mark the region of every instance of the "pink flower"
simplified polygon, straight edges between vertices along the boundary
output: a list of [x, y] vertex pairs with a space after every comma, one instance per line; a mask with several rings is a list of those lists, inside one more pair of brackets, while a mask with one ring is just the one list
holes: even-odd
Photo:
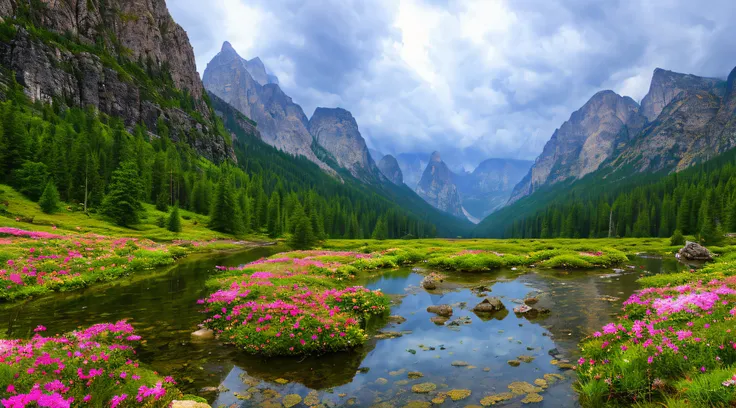
[[46, 327], [42, 325], [38, 325], [34, 330], [34, 332], [40, 332], [48, 330], [46, 328]]
[[127, 398], [128, 396], [127, 394], [123, 394], [119, 396], [117, 396], [117, 395], [112, 398], [110, 408], [115, 408]]

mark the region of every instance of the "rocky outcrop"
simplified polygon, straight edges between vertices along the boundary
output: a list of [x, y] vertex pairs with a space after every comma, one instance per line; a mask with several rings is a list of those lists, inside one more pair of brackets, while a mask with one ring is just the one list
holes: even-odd
[[326, 108], [318, 107], [308, 122], [308, 130], [318, 145], [330, 153], [340, 167], [346, 169], [356, 178], [362, 181], [370, 183], [381, 179], [379, 171], [368, 150], [366, 143], [359, 131], [357, 123], [349, 111], [339, 108]]
[[715, 78], [705, 78], [687, 74], [683, 74], [670, 71], [659, 68], [655, 68], [649, 91], [646, 96], [642, 99], [641, 106], [641, 113], [651, 122], [655, 121], [665, 107], [674, 101], [682, 92], [695, 92], [700, 91], [711, 92], [722, 85], [723, 81]]
[[[70, 106], [85, 107], [91, 106], [108, 115], [120, 118], [130, 130], [138, 124], [144, 124], [153, 137], [157, 137], [159, 120], [166, 124], [171, 140], [187, 142], [206, 158], [216, 162], [235, 157], [230, 147], [216, 130], [210, 111], [201, 97], [202, 87], [193, 64], [193, 54], [184, 32], [169, 19], [169, 28], [140, 25], [129, 26], [130, 22], [107, 16], [96, 9], [85, 14], [80, 11], [78, 22], [70, 23], [63, 14], [42, 14], [48, 29], [59, 30], [71, 27], [80, 34], [81, 42], [88, 35], [98, 33], [97, 28], [86, 27], [89, 21], [98, 21], [120, 35], [120, 41], [125, 41], [146, 43], [151, 36], [165, 42], [169, 40], [169, 49], [146, 49], [142, 46], [125, 52], [143, 57], [151, 63], [152, 70], [171, 72], [173, 85], [190, 92], [198, 118], [180, 109], [160, 105], [152, 93], [164, 91], [150, 84], [145, 84], [133, 78], [130, 72], [133, 61], [126, 67], [114, 64], [94, 53], [68, 49], [63, 45], [29, 33], [25, 28], [18, 26], [14, 37], [6, 42], [0, 42], [0, 65], [13, 72], [31, 100], [47, 102], [56, 101]], [[165, 4], [155, 1], [144, 4], [117, 1], [120, 10], [139, 11], [145, 16], [164, 21]], [[49, 3], [50, 10], [56, 10], [62, 2]], [[108, 53], [116, 50], [108, 47]], [[146, 26], [154, 32], [145, 31]], [[1, 10], [8, 10], [7, 4]]]
[[400, 168], [398, 163], [395, 157], [391, 155], [387, 155], [382, 158], [378, 164], [378, 167], [382, 174], [387, 178], [393, 183], [397, 185], [403, 185], [403, 175]]
[[[43, 27], [60, 34], [70, 33], [78, 37], [80, 42], [93, 45], [102, 41], [113, 54], [126, 54], [131, 60], [153, 65], [170, 73], [175, 86], [181, 90], [186, 90], [197, 99], [201, 99], [203, 90], [202, 83], [196, 69], [194, 53], [186, 32], [172, 18], [164, 0], [41, 0], [45, 7], [34, 7], [33, 13], [36, 20], [40, 21]], [[8, 17], [14, 15], [20, 2], [16, 0], [0, 0], [0, 17]]]
[[707, 261], [712, 261], [713, 259], [712, 255], [708, 249], [697, 243], [688, 241], [685, 246], [678, 251], [679, 256], [688, 260]]
[[[733, 90], [734, 74], [730, 75], [728, 81], [675, 73], [658, 69], [654, 73], [649, 94], [644, 98], [642, 109], [646, 108], [650, 115], [656, 114], [654, 121], [647, 126], [638, 137], [629, 144], [610, 165], [611, 171], [626, 167], [639, 172], [647, 171], [674, 170], [678, 171], [686, 168], [695, 163], [707, 160], [736, 146], [736, 125], [734, 121], [736, 109], [736, 95]], [[667, 104], [660, 108], [663, 103]]]
[[453, 182], [453, 174], [442, 160], [438, 152], [434, 152], [431, 156], [428, 164], [416, 189], [417, 194], [434, 207], [458, 217], [465, 218], [456, 186]]
[[305, 157], [329, 172], [335, 173], [330, 167], [317, 157], [312, 149], [313, 139], [307, 128], [308, 120], [301, 107], [293, 102], [281, 89], [279, 85], [271, 83], [262, 85], [253, 78], [246, 67], [246, 60], [240, 57], [229, 42], [225, 42], [221, 50], [207, 66], [203, 78], [205, 88], [237, 109], [246, 116], [255, 121], [265, 142], [285, 152]]
[[455, 174], [453, 180], [458, 189], [463, 207], [474, 218], [482, 219], [506, 204], [514, 188], [529, 171], [533, 163], [532, 161], [494, 158], [482, 161], [472, 173], [468, 172]]
[[279, 84], [278, 79], [274, 76], [267, 73], [265, 66], [259, 57], [256, 57], [248, 61], [244, 61], [244, 65], [246, 69], [251, 75], [255, 81], [261, 85], [274, 84]]
[[430, 155], [427, 153], [400, 153], [396, 157], [402, 172], [404, 183], [415, 191], [428, 164], [427, 159]]
[[510, 203], [530, 194], [542, 186], [553, 184], [571, 178], [578, 179], [596, 170], [623, 144], [627, 143], [644, 125], [646, 120], [639, 112], [639, 106], [632, 98], [620, 96], [612, 91], [601, 91], [593, 96], [581, 109], [573, 113], [570, 118], [555, 132], [525, 178], [515, 187], [509, 201]]
[[505, 310], [505, 306], [499, 298], [495, 297], [489, 297], [491, 298], [486, 298], [474, 307], [472, 310], [477, 313], [492, 313], [498, 311]]

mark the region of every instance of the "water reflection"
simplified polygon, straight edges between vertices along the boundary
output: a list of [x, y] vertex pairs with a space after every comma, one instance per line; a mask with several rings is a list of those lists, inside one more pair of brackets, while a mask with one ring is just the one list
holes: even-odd
[[[566, 373], [551, 362], [559, 358], [574, 360], [578, 341], [607, 322], [621, 304], [638, 286], [635, 281], [641, 274], [677, 270], [677, 263], [653, 258], [639, 258], [621, 273], [612, 274], [611, 270], [588, 272], [509, 270], [480, 274], [450, 274], [439, 290], [428, 292], [419, 287], [423, 276], [408, 269], [390, 271], [358, 283], [389, 293], [394, 302], [391, 313], [407, 319], [400, 324], [378, 319], [369, 323], [369, 332], [402, 332], [402, 336], [389, 339], [372, 339], [364, 346], [354, 351], [304, 359], [253, 357], [216, 341], [192, 342], [190, 335], [201, 319], [196, 301], [207, 293], [204, 283], [218, 264], [239, 265], [273, 253], [273, 248], [263, 248], [236, 255], [194, 259], [144, 279], [136, 278], [71, 294], [61, 294], [0, 309], [0, 319], [6, 323], [4, 334], [9, 337], [31, 337], [33, 327], [43, 323], [52, 332], [66, 331], [90, 324], [128, 318], [147, 341], [139, 349], [140, 360], [162, 373], [175, 376], [185, 392], [198, 394], [204, 388], [221, 386], [221, 392], [204, 393], [215, 405], [265, 406], [278, 402], [288, 393], [330, 405], [354, 404], [364, 406], [387, 402], [399, 407], [410, 401], [429, 401], [440, 393], [453, 389], [471, 389], [471, 396], [456, 403], [460, 406], [478, 403], [483, 396], [508, 391], [507, 386], [514, 381], [532, 382], [550, 373]], [[575, 404], [570, 379], [565, 379], [545, 390], [542, 406], [570, 406]], [[480, 300], [478, 286], [490, 289], [483, 295], [498, 297], [507, 310], [490, 315], [473, 313], [472, 309]], [[509, 312], [527, 296], [535, 296], [539, 302], [534, 306], [551, 309], [551, 314], [531, 319]], [[437, 325], [430, 320], [435, 315], [426, 311], [428, 305], [452, 304], [454, 314], [446, 325]], [[413, 385], [427, 382], [435, 384], [438, 392], [419, 395], [410, 391]], [[521, 355], [525, 359], [516, 366], [509, 365], [509, 360], [517, 360]]]

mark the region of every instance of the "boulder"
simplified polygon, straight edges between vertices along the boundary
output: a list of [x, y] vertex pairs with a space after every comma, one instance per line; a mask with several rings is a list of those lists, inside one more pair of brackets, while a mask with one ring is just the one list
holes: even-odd
[[473, 312], [480, 313], [491, 313], [505, 309], [505, 307], [499, 298], [495, 297], [489, 297], [491, 298], [486, 298], [478, 304], [473, 308]]
[[201, 328], [191, 334], [193, 338], [203, 340], [210, 339], [214, 338], [214, 331], [210, 329], [205, 328]]
[[427, 276], [422, 280], [421, 284], [424, 289], [429, 290], [433, 290], [437, 288], [437, 283], [431, 276]]
[[211, 406], [205, 403], [189, 400], [176, 400], [171, 402], [171, 408], [211, 408]]
[[451, 305], [443, 304], [441, 305], [434, 305], [427, 307], [426, 312], [438, 314], [436, 315], [447, 317], [452, 316], [453, 313]]
[[678, 254], [682, 257], [688, 260], [709, 261], [713, 261], [712, 255], [708, 249], [697, 243], [693, 242], [687, 241], [685, 246], [678, 251]]

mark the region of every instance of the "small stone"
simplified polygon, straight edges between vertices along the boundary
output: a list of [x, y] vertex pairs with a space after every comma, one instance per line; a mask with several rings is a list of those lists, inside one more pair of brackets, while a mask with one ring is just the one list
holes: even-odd
[[471, 390], [467, 389], [455, 389], [448, 391], [447, 394], [453, 401], [458, 401], [466, 398], [470, 396], [471, 394]]
[[290, 408], [302, 402], [302, 399], [300, 395], [296, 394], [289, 394], [284, 397], [282, 401], [283, 405], [287, 408]]
[[484, 367], [483, 370], [485, 372], [490, 372], [491, 370], [491, 368], [489, 367]]
[[415, 379], [420, 378], [424, 376], [423, 373], [416, 371], [411, 371], [406, 375], [411, 379]]
[[505, 307], [499, 298], [495, 297], [484, 298], [484, 300], [478, 304], [473, 308], [473, 312], [480, 313], [491, 313], [505, 309]]
[[464, 367], [469, 366], [469, 363], [468, 363], [464, 361], [456, 360], [452, 362], [451, 365], [457, 367]]
[[496, 404], [500, 402], [506, 401], [514, 398], [514, 394], [509, 392], [504, 393], [496, 394], [485, 397], [480, 400], [481, 405], [486, 406], [491, 406]]
[[214, 331], [210, 329], [204, 328], [202, 328], [192, 333], [191, 336], [196, 339], [203, 340], [211, 339], [214, 338]]
[[530, 363], [534, 361], [535, 357], [527, 355], [520, 355], [522, 356], [518, 356], [517, 359], [525, 363]]
[[289, 380], [283, 378], [279, 378], [274, 381], [279, 384], [284, 385], [289, 383]]
[[434, 313], [440, 316], [447, 317], [452, 316], [453, 313], [451, 305], [444, 304], [442, 305], [433, 305], [426, 308], [427, 312], [432, 313]]
[[520, 366], [521, 362], [518, 360], [511, 360], [507, 361], [507, 364], [513, 367], [517, 367]]
[[406, 371], [406, 369], [402, 369], [404, 368], [394, 371], [390, 371], [389, 374], [391, 376], [398, 376], [404, 374]]
[[538, 403], [542, 401], [543, 397], [537, 393], [529, 393], [525, 398], [520, 401], [525, 404], [532, 403]]
[[319, 404], [319, 395], [317, 391], [313, 390], [311, 390], [304, 399], [304, 404], [311, 406]]
[[560, 363], [556, 366], [561, 369], [564, 370], [571, 370], [575, 369], [575, 366], [573, 364], [567, 363]]
[[514, 394], [519, 395], [542, 392], [543, 389], [535, 386], [527, 382], [516, 381], [508, 385], [508, 387]]
[[388, 380], [385, 378], [381, 378], [383, 377], [376, 379], [375, 383], [380, 385], [384, 385], [388, 383]]
[[412, 386], [412, 392], [417, 393], [428, 393], [434, 391], [436, 388], [436, 384], [430, 382], [426, 382], [424, 383], [416, 384]]
[[171, 408], [211, 408], [211, 406], [205, 403], [187, 400], [176, 400], [171, 402]]
[[437, 405], [442, 404], [444, 403], [447, 397], [446, 394], [442, 393], [441, 393], [436, 397], [431, 400], [432, 403]]

